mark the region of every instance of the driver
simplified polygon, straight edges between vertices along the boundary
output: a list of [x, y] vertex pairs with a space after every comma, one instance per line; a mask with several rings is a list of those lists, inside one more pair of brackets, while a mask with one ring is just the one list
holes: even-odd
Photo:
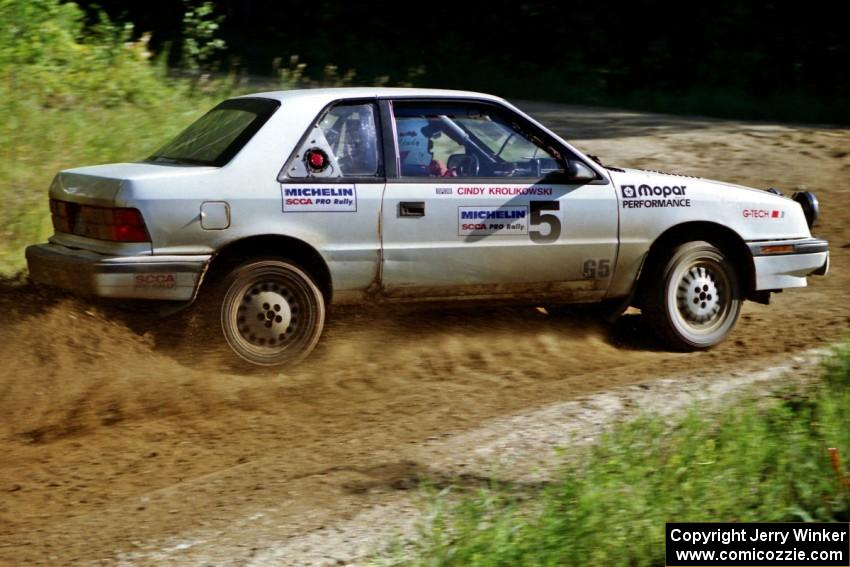
[[401, 163], [402, 175], [423, 177], [456, 176], [454, 171], [446, 168], [445, 164], [433, 157], [433, 138], [441, 132], [429, 120], [419, 117], [402, 117], [396, 119], [397, 125], [399, 151]]

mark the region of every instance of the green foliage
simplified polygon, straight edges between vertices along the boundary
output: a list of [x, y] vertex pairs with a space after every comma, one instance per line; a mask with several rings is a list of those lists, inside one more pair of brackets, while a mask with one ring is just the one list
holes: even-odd
[[[112, 24], [102, 12], [94, 24], [87, 24], [84, 13], [76, 4], [57, 0], [0, 0], [0, 109], [0, 275], [11, 275], [25, 268], [24, 249], [27, 244], [45, 241], [52, 232], [46, 192], [54, 175], [60, 170], [92, 164], [140, 160], [224, 98], [250, 90], [312, 86], [341, 86], [353, 83], [355, 71], [340, 72], [333, 64], [320, 67], [316, 78], [310, 78], [296, 55], [290, 59], [288, 68], [278, 70], [277, 84], [246, 86], [233, 77], [219, 78], [196, 73], [193, 79], [169, 78], [164, 65], [156, 61], [148, 47], [149, 36], [145, 33], [133, 40], [133, 26]], [[213, 14], [211, 1], [186, 9], [184, 24], [186, 64], [196, 69], [210, 66], [215, 52], [224, 46], [216, 37], [222, 18]]]
[[189, 69], [197, 69], [209, 67], [217, 53], [226, 49], [226, 44], [224, 40], [216, 36], [220, 26], [224, 19], [224, 16], [214, 16], [214, 2], [205, 1], [194, 7], [189, 0], [185, 0], [186, 11], [183, 16], [183, 43], [182, 56], [183, 66]]
[[124, 104], [110, 107], [84, 106], [67, 109], [40, 106], [34, 97], [23, 97], [10, 104], [7, 90], [0, 86], [0, 217], [0, 274], [11, 275], [24, 267], [23, 249], [28, 244], [45, 241], [53, 233], [48, 210], [47, 190], [54, 175], [61, 170], [88, 164], [135, 161], [143, 158], [194, 120], [220, 100], [221, 96], [202, 94], [192, 97], [172, 92], [161, 98], [157, 104], [143, 105]]
[[152, 60], [145, 35], [131, 42], [131, 26], [114, 25], [103, 16], [93, 25], [86, 26], [82, 11], [74, 3], [62, 3], [57, 0], [0, 0], [0, 117], [0, 247], [0, 274], [11, 274], [24, 267], [23, 248], [27, 244], [46, 240], [51, 233], [46, 191], [56, 171], [88, 164], [139, 160], [230, 92], [231, 85], [219, 82], [206, 89], [190, 89], [186, 83], [167, 79], [164, 69]]
[[658, 417], [645, 417], [616, 428], [580, 464], [569, 465], [554, 485], [526, 500], [505, 489], [487, 490], [465, 500], [448, 514], [439, 514], [430, 525], [418, 559], [410, 564], [426, 566], [663, 565], [665, 521], [848, 521], [850, 517], [850, 493], [832, 469], [827, 449], [835, 446], [846, 459], [850, 457], [850, 429], [846, 426], [850, 407], [850, 349], [846, 344], [828, 361], [823, 382], [800, 395], [778, 395], [769, 405], [749, 399], [714, 416], [694, 410], [671, 429]]
[[163, 70], [151, 65], [151, 53], [148, 48], [148, 36], [144, 35], [136, 41], [131, 41], [132, 25], [115, 26], [102, 13], [96, 25], [86, 27], [82, 10], [74, 3], [61, 3], [57, 0], [0, 0], [0, 45], [0, 77], [5, 87], [3, 105], [9, 105], [9, 94], [15, 100], [30, 99], [43, 107], [69, 108], [79, 104], [109, 106], [125, 103], [154, 103], [164, 89]]

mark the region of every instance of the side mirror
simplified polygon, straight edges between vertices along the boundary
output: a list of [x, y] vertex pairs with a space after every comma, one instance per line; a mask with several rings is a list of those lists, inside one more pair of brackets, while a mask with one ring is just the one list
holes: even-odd
[[595, 180], [597, 177], [596, 173], [584, 163], [576, 160], [568, 160], [565, 169], [565, 173], [568, 179], [573, 182], [587, 182]]
[[575, 160], [568, 160], [565, 165], [563, 170], [552, 171], [545, 176], [546, 182], [557, 184], [573, 184], [589, 182], [597, 179], [596, 173], [590, 168], [582, 162]]

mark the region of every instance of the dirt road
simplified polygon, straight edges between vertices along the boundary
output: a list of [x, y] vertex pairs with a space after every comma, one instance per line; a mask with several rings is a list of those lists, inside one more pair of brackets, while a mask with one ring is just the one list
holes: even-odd
[[403, 308], [336, 313], [322, 346], [307, 364], [283, 377], [264, 377], [203, 371], [168, 346], [177, 331], [173, 322], [142, 314], [132, 315], [7, 283], [0, 287], [0, 464], [0, 564], [115, 562], [151, 545], [179, 545], [180, 534], [232, 525], [239, 519], [275, 510], [273, 526], [280, 539], [317, 532], [332, 519], [345, 519], [386, 494], [415, 487], [422, 478], [440, 476], [427, 463], [405, 460], [406, 448], [470, 429], [487, 420], [689, 369], [730, 369], [745, 361], [755, 364], [839, 338], [850, 325], [850, 129], [765, 125], [534, 104], [521, 105], [586, 151], [600, 156], [608, 164], [674, 171], [760, 187], [775, 186], [787, 192], [803, 186], [820, 197], [822, 217], [815, 233], [831, 241], [832, 270], [828, 278], [812, 278], [810, 288], [776, 295], [771, 306], [748, 304], [731, 339], [709, 353], [677, 354], [655, 350], [643, 337], [637, 317], [626, 317], [612, 328], [593, 321], [549, 316], [532, 308]]

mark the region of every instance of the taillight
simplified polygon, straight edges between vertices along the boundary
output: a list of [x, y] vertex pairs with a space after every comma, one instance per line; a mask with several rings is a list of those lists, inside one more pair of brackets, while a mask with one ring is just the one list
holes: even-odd
[[50, 199], [50, 209], [54, 229], [56, 232], [73, 233], [73, 219], [74, 213], [72, 210], [72, 204], [67, 202]]
[[73, 234], [94, 239], [121, 242], [150, 242], [149, 236], [142, 215], [136, 208], [109, 208], [84, 205], [51, 199], [50, 204], [51, 214], [55, 231]]

